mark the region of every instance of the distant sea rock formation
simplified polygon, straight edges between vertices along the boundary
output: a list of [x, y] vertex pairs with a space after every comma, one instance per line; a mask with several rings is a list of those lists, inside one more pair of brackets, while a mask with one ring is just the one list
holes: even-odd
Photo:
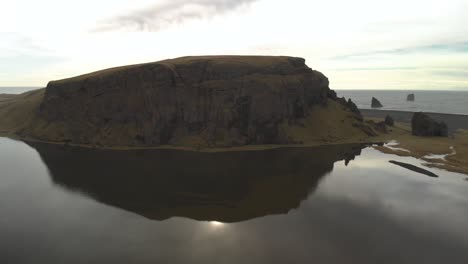
[[358, 136], [367, 136], [374, 133], [362, 122], [362, 117], [354, 103], [337, 97], [336, 93], [329, 88], [329, 81], [323, 74], [307, 67], [304, 59], [292, 57], [254, 56], [206, 56], [202, 57], [185, 57], [151, 63], [112, 68], [72, 78], [50, 82], [45, 89], [24, 94], [0, 103], [0, 117], [6, 117], [0, 123], [0, 131], [14, 133], [20, 137], [45, 141], [104, 147], [153, 147], [162, 145], [224, 147], [258, 144], [294, 144], [317, 140], [326, 141]]
[[418, 112], [413, 114], [412, 121], [412, 134], [416, 136], [433, 136], [448, 137], [448, 129], [447, 125], [443, 122], [438, 122], [433, 119], [427, 115], [421, 112]]
[[415, 95], [413, 94], [409, 94], [407, 97], [407, 101], [415, 101]]
[[383, 106], [379, 100], [377, 98], [373, 97], [372, 96], [371, 107], [374, 108], [379, 108], [383, 107]]

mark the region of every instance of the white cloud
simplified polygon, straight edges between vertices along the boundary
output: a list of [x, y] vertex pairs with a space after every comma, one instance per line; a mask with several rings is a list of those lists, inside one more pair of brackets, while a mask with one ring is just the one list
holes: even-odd
[[100, 22], [95, 31], [106, 31], [110, 30], [127, 31], [157, 31], [175, 24], [181, 24], [190, 20], [211, 17], [235, 10], [240, 7], [251, 3], [258, 0], [174, 0], [170, 1], [161, 1], [152, 6], [136, 11], [129, 12]]

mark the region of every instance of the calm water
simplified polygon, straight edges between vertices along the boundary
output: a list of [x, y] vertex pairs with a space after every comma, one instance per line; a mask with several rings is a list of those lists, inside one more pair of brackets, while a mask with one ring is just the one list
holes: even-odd
[[40, 144], [29, 145], [0, 137], [0, 263], [464, 263], [468, 263], [468, 183], [463, 175], [434, 170], [441, 177], [431, 178], [391, 164], [387, 160], [392, 159], [419, 165], [418, 160], [381, 154], [374, 149], [353, 145], [313, 148], [290, 148], [253, 152], [237, 152], [213, 154], [164, 150], [118, 152], [89, 150]]
[[[419, 111], [458, 114], [468, 114], [468, 91], [409, 91], [387, 90], [340, 90], [336, 92], [340, 97], [351, 98], [360, 109], [371, 109], [371, 101], [372, 97], [376, 97], [382, 104], [384, 110]], [[415, 102], [407, 102], [406, 98], [409, 93], [414, 93], [416, 98]]]

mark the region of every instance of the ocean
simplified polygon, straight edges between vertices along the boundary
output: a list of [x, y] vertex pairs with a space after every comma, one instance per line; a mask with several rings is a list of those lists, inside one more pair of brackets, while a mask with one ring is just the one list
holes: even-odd
[[[340, 97], [350, 98], [361, 109], [371, 109], [371, 98], [376, 97], [383, 105], [382, 110], [390, 110], [411, 111], [415, 112], [419, 111], [440, 113], [457, 114], [463, 114], [468, 115], [468, 91], [438, 91], [420, 90], [416, 91], [396, 90], [335, 90]], [[0, 87], [0, 93], [19, 94], [31, 90], [37, 89], [40, 87]], [[415, 94], [416, 100], [413, 102], [406, 101], [406, 96], [411, 93]]]
[[[416, 91], [398, 90], [336, 90], [338, 96], [342, 97], [349, 98], [361, 109], [371, 109], [371, 101], [372, 97], [376, 98], [383, 104], [382, 110], [393, 110], [417, 112], [418, 111], [439, 113], [458, 114], [463, 114], [468, 115], [468, 91], [438, 91], [420, 90]], [[412, 93], [415, 94], [415, 101], [413, 102], [406, 101], [407, 95]]]
[[28, 91], [38, 89], [42, 87], [0, 87], [0, 94], [20, 94]]

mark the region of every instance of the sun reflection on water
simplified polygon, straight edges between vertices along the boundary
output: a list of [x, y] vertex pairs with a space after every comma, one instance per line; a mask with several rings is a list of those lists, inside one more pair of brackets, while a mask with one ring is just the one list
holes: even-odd
[[225, 226], [225, 224], [221, 222], [215, 221], [211, 221], [209, 222], [210, 226], [211, 226], [215, 228], [221, 228]]

